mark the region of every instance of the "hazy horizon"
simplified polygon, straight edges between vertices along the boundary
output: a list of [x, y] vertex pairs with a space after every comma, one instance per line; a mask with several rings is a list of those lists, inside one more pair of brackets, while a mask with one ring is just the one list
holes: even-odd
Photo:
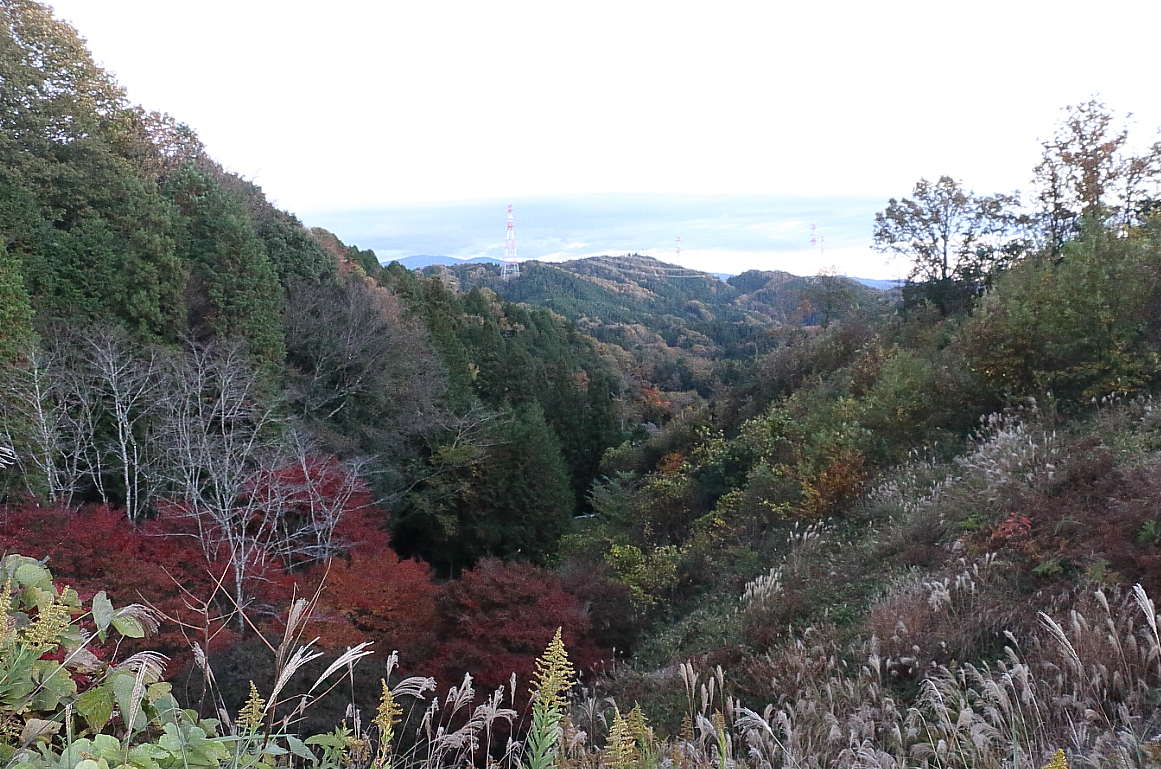
[[[338, 0], [322, 9], [304, 0], [204, 0], [197, 9], [147, 0], [54, 0], [55, 13], [75, 24], [99, 64], [113, 72], [131, 100], [190, 124], [220, 164], [262, 187], [273, 203], [387, 258], [419, 253], [467, 257], [500, 253], [507, 204], [514, 203], [520, 257], [554, 259], [635, 251], [672, 260], [676, 236], [683, 239], [682, 265], [717, 273], [768, 267], [805, 275], [829, 268], [865, 277], [898, 278], [909, 265], [886, 261], [869, 248], [874, 211], [911, 192], [917, 180], [948, 175], [981, 195], [1025, 190], [1065, 107], [1096, 98], [1107, 104], [1118, 125], [1134, 125], [1130, 147], [1147, 148], [1161, 119], [1154, 83], [1153, 31], [1161, 21], [1161, 3], [1113, 0], [1076, 24], [1078, 5], [987, 1], [969, 6], [900, 0], [871, 4], [841, 0], [837, 4], [597, 2], [573, 5], [518, 1], [500, 6], [451, 0], [407, 4]], [[926, 64], [920, 49], [937, 39], [939, 54], [937, 67]], [[825, 253], [809, 244], [812, 221], [826, 240]], [[341, 57], [322, 41], [343, 40]]]
[[[707, 272], [740, 273], [750, 269], [776, 269], [807, 276], [829, 269], [865, 278], [896, 279], [907, 272], [907, 265], [875, 253], [870, 247], [874, 213], [884, 208], [887, 201], [866, 196], [796, 197], [771, 195], [572, 195], [383, 207], [301, 214], [306, 225], [325, 227], [350, 244], [373, 249], [383, 263], [416, 255], [502, 258], [508, 203], [513, 204], [518, 258], [557, 261], [600, 255], [642, 254]], [[676, 238], [681, 237], [681, 256], [676, 253]]]

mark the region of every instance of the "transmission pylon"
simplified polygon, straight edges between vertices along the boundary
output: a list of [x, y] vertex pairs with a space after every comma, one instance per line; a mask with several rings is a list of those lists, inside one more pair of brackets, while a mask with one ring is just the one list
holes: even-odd
[[508, 280], [514, 277], [519, 277], [520, 271], [515, 244], [514, 229], [513, 208], [511, 204], [508, 206], [507, 229], [504, 256], [502, 261], [501, 272], [501, 276], [504, 280]]

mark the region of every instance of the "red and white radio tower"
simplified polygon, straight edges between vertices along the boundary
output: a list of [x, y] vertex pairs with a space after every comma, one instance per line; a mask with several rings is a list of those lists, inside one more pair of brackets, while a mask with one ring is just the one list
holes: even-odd
[[681, 251], [681, 238], [679, 235], [676, 239], [676, 255], [680, 257]]
[[515, 277], [519, 277], [520, 272], [515, 243], [514, 230], [513, 210], [512, 205], [508, 205], [507, 231], [505, 245], [505, 250], [501, 270], [501, 277], [506, 280]]

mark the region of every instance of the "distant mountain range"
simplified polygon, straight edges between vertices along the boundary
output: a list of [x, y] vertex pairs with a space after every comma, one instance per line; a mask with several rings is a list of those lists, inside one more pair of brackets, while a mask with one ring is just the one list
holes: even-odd
[[[414, 270], [438, 265], [452, 267], [459, 265], [476, 264], [502, 264], [501, 260], [490, 257], [476, 257], [469, 259], [462, 259], [450, 256], [416, 255], [397, 260], [404, 267]], [[904, 283], [900, 280], [890, 280], [849, 277], [849, 279], [875, 289], [886, 291], [899, 287]], [[725, 282], [736, 276], [734, 273], [707, 273]], [[693, 269], [689, 272], [698, 272]]]
[[850, 279], [869, 287], [881, 290], [886, 291], [902, 287], [906, 281], [899, 279], [893, 279], [889, 280], [879, 279], [872, 279], [856, 277], [851, 276]]
[[445, 256], [417, 255], [395, 260], [408, 269], [415, 270], [437, 265], [448, 266], [454, 266], [464, 264], [502, 264], [501, 260], [490, 257], [476, 257], [469, 259], [460, 259], [455, 257]]
[[714, 362], [723, 359], [742, 360], [773, 349], [804, 327], [821, 326], [887, 299], [884, 292], [844, 277], [801, 277], [778, 271], [752, 271], [725, 277], [670, 264], [642, 255], [594, 257], [550, 263], [529, 260], [520, 263], [520, 277], [504, 281], [494, 260], [483, 263], [460, 260], [422, 268], [426, 274], [441, 273], [457, 290], [487, 289], [507, 301], [550, 309], [574, 322], [578, 329], [603, 343], [622, 348], [640, 370], [649, 372], [646, 378], [668, 390], [711, 392]]

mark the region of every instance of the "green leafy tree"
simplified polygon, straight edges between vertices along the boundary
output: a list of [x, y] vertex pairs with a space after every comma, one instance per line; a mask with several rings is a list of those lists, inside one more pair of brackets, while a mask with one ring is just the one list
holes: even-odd
[[1161, 175], [1161, 142], [1155, 143], [1143, 155], [1126, 152], [1129, 131], [1122, 127], [1118, 130], [1115, 118], [1107, 106], [1094, 98], [1078, 105], [1065, 108], [1066, 112], [1052, 139], [1044, 142], [1042, 160], [1035, 170], [1041, 234], [1051, 254], [1060, 255], [1065, 242], [1079, 234], [1086, 221], [1092, 226], [1116, 225], [1121, 227], [1140, 223], [1156, 205], [1157, 182]]
[[141, 338], [173, 338], [177, 335], [184, 275], [173, 249], [170, 210], [140, 158], [137, 113], [127, 108], [123, 93], [109, 75], [96, 66], [73, 28], [52, 18], [51, 10], [34, 2], [13, 1], [0, 4], [0, 177], [0, 216], [6, 249], [21, 260], [25, 286], [42, 324], [60, 318], [75, 326], [99, 318], [119, 322]]
[[428, 478], [404, 499], [404, 507], [394, 525], [393, 542], [403, 555], [419, 555], [445, 574], [454, 574], [489, 556], [543, 564], [568, 528], [574, 508], [567, 470], [561, 456], [559, 444], [537, 404], [513, 410], [488, 424], [478, 440], [446, 440], [427, 461]]
[[468, 411], [473, 405], [473, 382], [480, 368], [472, 362], [464, 342], [460, 339], [459, 332], [464, 321], [462, 305], [451, 289], [438, 277], [415, 276], [397, 263], [392, 264], [399, 270], [384, 270], [383, 275], [387, 278], [381, 282], [395, 289], [407, 304], [411, 312], [423, 320], [428, 332], [430, 342], [439, 355], [448, 379], [448, 396], [451, 408], [460, 414]]
[[858, 306], [859, 295], [854, 286], [854, 282], [838, 273], [835, 268], [819, 271], [805, 292], [805, 296], [811, 313], [819, 316], [817, 321], [825, 330], [834, 321]]
[[269, 209], [256, 221], [256, 233], [263, 242], [269, 259], [274, 267], [283, 286], [302, 284], [315, 285], [334, 283], [338, 276], [338, 265], [336, 260], [328, 254], [293, 215], [278, 211], [267, 204]]
[[1059, 259], [1047, 259], [1027, 264], [1002, 277], [954, 343], [971, 368], [991, 390], [1007, 396], [1038, 395], [1049, 392], [1062, 401], [1076, 405], [1113, 393], [1140, 390], [1155, 381], [1161, 368], [1157, 339], [1161, 321], [1158, 309], [1161, 296], [1161, 250], [1153, 238], [1120, 238], [1098, 229], [1066, 244]]
[[361, 250], [353, 246], [348, 249], [347, 257], [350, 262], [358, 266], [371, 278], [377, 278], [382, 269], [383, 269], [374, 251], [370, 249]]
[[1017, 236], [1017, 228], [1026, 222], [1014, 211], [1019, 202], [1017, 196], [1001, 195], [978, 197], [949, 176], [943, 176], [935, 183], [921, 178], [915, 185], [912, 199], [890, 200], [886, 209], [876, 214], [874, 228], [874, 243], [877, 251], [911, 259], [912, 265], [909, 281], [928, 287], [925, 294], [945, 312], [962, 303], [964, 296], [974, 295], [995, 269], [1005, 267], [1024, 250], [1024, 241]]
[[124, 93], [109, 75], [96, 65], [81, 39], [71, 25], [53, 18], [50, 7], [28, 0], [4, 0], [0, 5], [0, 101], [0, 124], [30, 144], [54, 144], [61, 146], [108, 131], [107, 118], [118, 116], [125, 107]]
[[507, 303], [490, 290], [476, 288], [460, 299], [464, 318], [457, 326], [458, 336], [472, 362], [471, 379], [475, 395], [492, 407], [539, 405], [559, 441], [578, 508], [587, 506], [587, 493], [599, 469], [600, 458], [605, 450], [621, 441], [613, 400], [614, 376], [607, 363], [597, 356], [591, 340], [578, 333], [572, 324], [545, 310]]

